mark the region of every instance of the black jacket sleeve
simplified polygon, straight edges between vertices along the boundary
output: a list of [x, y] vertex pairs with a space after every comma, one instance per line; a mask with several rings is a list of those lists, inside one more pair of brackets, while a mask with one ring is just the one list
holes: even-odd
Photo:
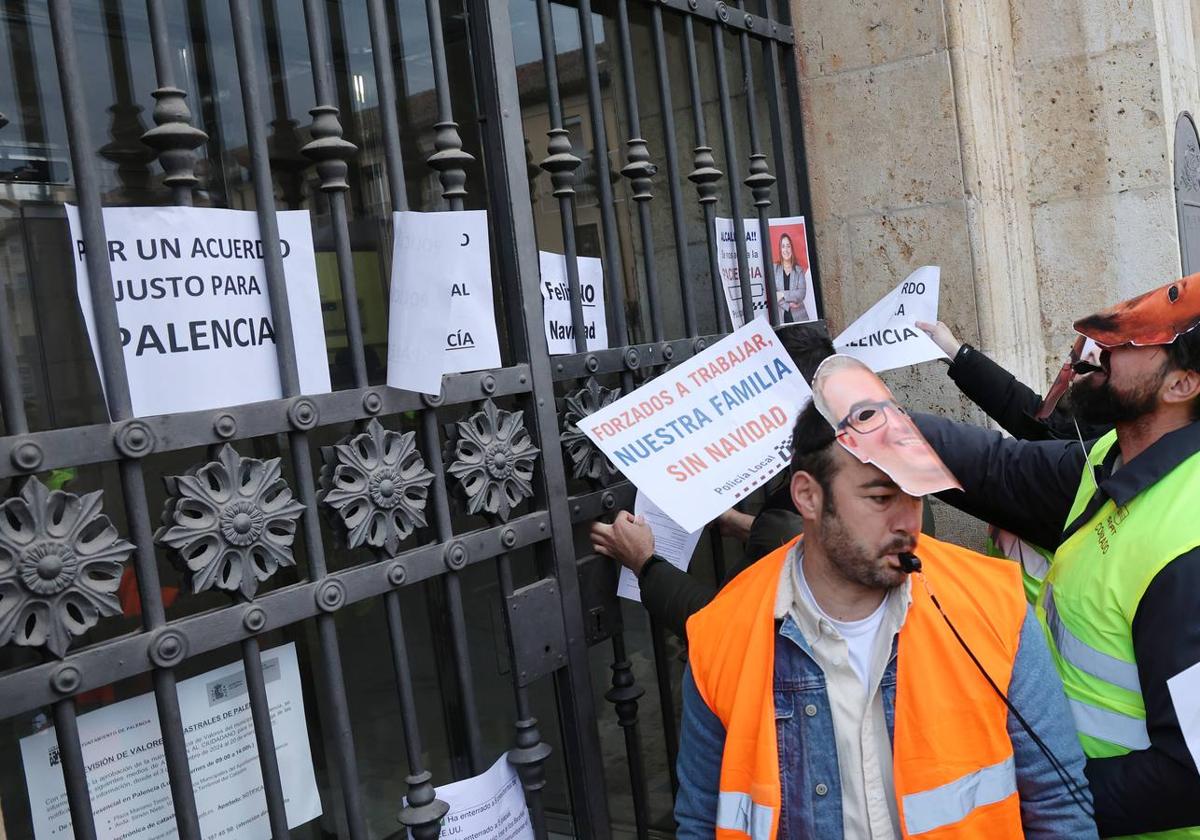
[[686, 639], [686, 621], [694, 613], [706, 606], [716, 594], [716, 588], [662, 560], [647, 568], [639, 580], [643, 604], [653, 620], [682, 639]]
[[[717, 588], [665, 562], [654, 562], [644, 573], [640, 580], [642, 602], [652, 618], [661, 625], [682, 639], [686, 639], [686, 620], [705, 606], [716, 596]], [[726, 571], [726, 581], [734, 578], [754, 562], [795, 537], [802, 529], [803, 523], [798, 513], [777, 508], [766, 508], [755, 517], [743, 556]]]
[[1088, 760], [1086, 771], [1096, 807], [1096, 820], [1101, 836], [1139, 834], [1200, 825], [1200, 774], [1185, 742], [1166, 680], [1200, 662], [1200, 614], [1196, 609], [1196, 597], [1200, 589], [1200, 549], [1195, 549], [1169, 563], [1154, 579], [1141, 599], [1132, 627], [1134, 647], [1147, 715], [1147, 725], [1151, 747], [1119, 757]]
[[1033, 417], [1042, 403], [1042, 397], [989, 357], [969, 344], [964, 343], [950, 365], [949, 375], [961, 392], [1014, 437], [1027, 440], [1043, 440], [1051, 436], [1047, 426]]
[[1043, 402], [1043, 397], [985, 354], [965, 342], [949, 367], [949, 375], [963, 394], [1014, 437], [1026, 440], [1092, 440], [1106, 433], [1112, 427], [1076, 423], [1071, 414], [1057, 407], [1044, 422], [1033, 418]]
[[997, 432], [927, 414], [913, 414], [916, 425], [963, 487], [963, 491], [948, 491], [937, 494], [942, 500], [986, 522], [1011, 532], [1035, 545], [1053, 550], [1060, 543], [1063, 529], [1082, 475], [1086, 454], [1078, 441], [1028, 441], [1006, 438]]

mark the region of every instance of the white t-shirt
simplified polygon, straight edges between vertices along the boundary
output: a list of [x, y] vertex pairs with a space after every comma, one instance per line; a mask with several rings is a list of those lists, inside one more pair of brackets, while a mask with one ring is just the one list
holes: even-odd
[[818, 604], [804, 576], [802, 563], [797, 563], [796, 576], [798, 587], [802, 595], [821, 617], [828, 621], [847, 644], [850, 664], [868, 693], [873, 689], [869, 682], [870, 665], [875, 641], [882, 623], [887, 599], [883, 599], [877, 609], [867, 617], [854, 621], [840, 621], [829, 616]]

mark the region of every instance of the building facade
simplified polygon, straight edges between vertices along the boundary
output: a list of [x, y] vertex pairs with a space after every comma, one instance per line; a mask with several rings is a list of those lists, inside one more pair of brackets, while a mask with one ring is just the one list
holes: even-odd
[[[507, 758], [518, 772], [536, 836], [669, 836], [682, 647], [615, 594], [616, 570], [589, 551], [587, 523], [633, 501], [634, 491], [582, 440], [574, 421], [728, 333], [713, 220], [805, 215], [820, 312], [836, 332], [922, 264], [942, 266], [942, 319], [1037, 388], [1067, 350], [1073, 318], [1200, 267], [1190, 207], [1200, 206], [1200, 147], [1186, 115], [1197, 108], [1200, 8], [1194, 0], [795, 0], [791, 3], [660, 0], [0, 0], [0, 756], [0, 838], [126, 837], [130, 807], [99, 785], [89, 716], [149, 697], [162, 743], [142, 800], [183, 838], [203, 837], [212, 770], [198, 767], [178, 684], [294, 646], [319, 814], [291, 825], [293, 838], [436, 836], [440, 790]], [[134, 417], [122, 355], [100, 208], [184, 205], [251, 211], [308, 211], [332, 393], [306, 396], [296, 384], [297, 354], [279, 349], [280, 398], [169, 415]], [[393, 210], [487, 210], [501, 367], [447, 376], [439, 398], [386, 388]], [[538, 251], [602, 260], [610, 349], [549, 356], [543, 334]], [[888, 374], [908, 403], [983, 422], [934, 363]], [[278, 837], [289, 822], [279, 769], [259, 748], [252, 798]], [[66, 205], [79, 206], [101, 357], [94, 359], [79, 296]], [[31, 781], [28, 746], [53, 725], [63, 792]], [[212, 476], [271, 473], [270, 490], [234, 510]], [[272, 709], [268, 683], [245, 680], [245, 712], [260, 749]], [[701, 540], [691, 571], [718, 579], [734, 546], [714, 531]], [[983, 525], [938, 506], [939, 535], [981, 543]], [[409, 518], [397, 531], [354, 530], [350, 518], [401, 509]], [[193, 554], [166, 534], [204, 509]], [[362, 489], [351, 506], [327, 503], [340, 480]], [[264, 287], [283, 290], [287, 278], [267, 261]], [[405, 504], [387, 500], [401, 477], [415, 488]], [[419, 453], [405, 474], [385, 452]], [[252, 528], [278, 504], [286, 511], [272, 528]], [[758, 271], [742, 249], [741, 276]]]
[[[1200, 267], [1182, 256], [1196, 241], [1179, 209], [1195, 191], [1195, 166], [1188, 166], [1188, 118], [1200, 104], [1197, 68], [1198, 9], [1188, 0], [1054, 0], [940, 0], [912, 3], [849, 3], [802, 0], [792, 4], [814, 222], [828, 318], [843, 324], [903, 278], [911, 265], [942, 265], [941, 315], [959, 337], [978, 345], [1036, 389], [1044, 388], [1070, 347], [1074, 319]], [[896, 374], [902, 388], [926, 408], [984, 420], [948, 383], [940, 366], [924, 365]], [[951, 536], [980, 540], [979, 526], [940, 506], [937, 514]]]

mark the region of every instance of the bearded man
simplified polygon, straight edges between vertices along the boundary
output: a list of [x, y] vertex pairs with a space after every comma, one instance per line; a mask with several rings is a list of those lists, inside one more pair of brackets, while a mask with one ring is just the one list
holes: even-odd
[[1113, 424], [1114, 430], [1094, 441], [1017, 441], [980, 429], [928, 416], [916, 417], [919, 427], [964, 487], [942, 495], [943, 499], [1054, 554], [1035, 606], [1062, 680], [1083, 751], [1100, 834], [1106, 837], [1200, 838], [1200, 775], [1180, 722], [1200, 722], [1200, 695], [1185, 689], [1186, 673], [1200, 669], [1200, 328], [1200, 275], [1193, 275], [1076, 322], [1075, 330], [1104, 348], [1098, 364], [1079, 363], [1063, 407], [1081, 424]]

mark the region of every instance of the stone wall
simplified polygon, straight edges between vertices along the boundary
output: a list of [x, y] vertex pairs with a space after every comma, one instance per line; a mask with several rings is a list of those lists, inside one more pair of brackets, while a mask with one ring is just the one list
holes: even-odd
[[1181, 0], [1129, 0], [1085, 3], [1074, 0], [1010, 0], [1021, 121], [1027, 152], [1025, 168], [1032, 210], [1038, 282], [1043, 300], [1042, 326], [1052, 355], [1061, 354], [1072, 339], [1071, 322], [1080, 314], [1171, 280], [1180, 270], [1171, 160], [1175, 116], [1196, 103], [1195, 50], [1190, 4]]
[[[1171, 159], [1175, 116], [1200, 107], [1198, 0], [792, 0], [818, 254], [829, 315], [836, 326], [851, 320], [918, 265], [942, 265], [942, 317], [960, 338], [975, 343], [1035, 388], [1043, 388], [1069, 346], [1074, 318], [1169, 280], [1180, 272]], [[960, 396], [937, 363], [888, 375], [913, 405], [979, 421], [983, 416]], [[942, 513], [948, 535], [979, 541], [979, 524]]]

